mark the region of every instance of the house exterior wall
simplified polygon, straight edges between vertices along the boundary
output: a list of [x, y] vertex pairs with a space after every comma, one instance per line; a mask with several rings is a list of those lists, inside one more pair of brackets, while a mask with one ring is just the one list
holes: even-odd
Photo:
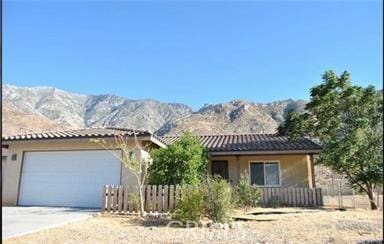
[[253, 155], [230, 156], [211, 156], [209, 161], [208, 170], [211, 174], [211, 161], [216, 160], [228, 160], [229, 181], [234, 184], [238, 183], [240, 174], [249, 174], [250, 170], [250, 163], [253, 162], [272, 161], [276, 161], [280, 163], [281, 187], [314, 187], [314, 183], [313, 166], [310, 155], [300, 154], [293, 155], [259, 155], [251, 156]]
[[[2, 170], [7, 173], [2, 175], [2, 205], [16, 205], [17, 203], [22, 166], [23, 156], [24, 152], [37, 151], [52, 151], [67, 150], [71, 151], [80, 150], [103, 150], [104, 148], [100, 145], [98, 143], [92, 142], [88, 139], [68, 139], [64, 140], [34, 141], [13, 142], [9, 144], [8, 153], [8, 157], [5, 163], [2, 164]], [[136, 185], [136, 179], [130, 171], [126, 168], [122, 166], [121, 177], [121, 184], [128, 185]], [[136, 156], [145, 158], [148, 157], [148, 153], [144, 151], [136, 151]], [[106, 140], [109, 144], [111, 149], [119, 149], [112, 145], [112, 140]], [[13, 154], [16, 154], [16, 160], [11, 159]], [[134, 147], [134, 142], [132, 138], [132, 142], [128, 145]]]

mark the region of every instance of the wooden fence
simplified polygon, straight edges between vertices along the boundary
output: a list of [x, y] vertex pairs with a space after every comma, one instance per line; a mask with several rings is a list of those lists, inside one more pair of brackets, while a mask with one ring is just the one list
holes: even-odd
[[[261, 206], [266, 207], [288, 206], [297, 207], [309, 207], [322, 206], [323, 204], [321, 188], [292, 188], [270, 187], [261, 187]], [[125, 214], [137, 213], [139, 209], [138, 186], [107, 185], [103, 187], [102, 198], [102, 211]], [[149, 213], [168, 213], [173, 210], [181, 193], [181, 187], [177, 185], [164, 186], [160, 185], [146, 185], [143, 189], [143, 194], [145, 199], [144, 204], [145, 211]]]
[[288, 187], [290, 188], [278, 187], [261, 187], [261, 206], [266, 207], [288, 206], [297, 207], [310, 207], [323, 206], [323, 199], [322, 192], [321, 188], [296, 188]]

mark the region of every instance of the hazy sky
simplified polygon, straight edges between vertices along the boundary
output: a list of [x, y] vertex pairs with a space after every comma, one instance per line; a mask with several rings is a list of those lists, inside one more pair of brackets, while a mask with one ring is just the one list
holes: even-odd
[[88, 94], [114, 94], [133, 99], [152, 98], [167, 102], [181, 102], [197, 108], [206, 103], [226, 102], [235, 99], [263, 102], [289, 98], [298, 99], [308, 99], [310, 88], [321, 81], [321, 75], [325, 70], [333, 69], [340, 73], [344, 70], [351, 72], [354, 83], [365, 86], [371, 83], [381, 90], [383, 77], [383, 46], [382, 1], [183, 1], [64, 1], [60, 2], [44, 1], [8, 1], [3, 2], [3, 83], [21, 86], [52, 86], [73, 92]]

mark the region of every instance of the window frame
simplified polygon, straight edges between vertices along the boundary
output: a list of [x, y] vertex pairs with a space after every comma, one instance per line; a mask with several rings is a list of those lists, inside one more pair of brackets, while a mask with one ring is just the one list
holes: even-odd
[[[254, 163], [262, 163], [263, 165], [264, 183], [264, 185], [256, 185], [259, 187], [280, 187], [282, 186], [282, 182], [280, 160], [252, 160], [248, 162], [249, 178], [249, 184], [253, 183], [251, 181], [251, 164]], [[277, 185], [265, 185], [266, 180], [265, 173], [265, 164], [267, 163], [276, 163], [278, 164], [279, 176], [278, 174], [279, 180], [279, 184]]]

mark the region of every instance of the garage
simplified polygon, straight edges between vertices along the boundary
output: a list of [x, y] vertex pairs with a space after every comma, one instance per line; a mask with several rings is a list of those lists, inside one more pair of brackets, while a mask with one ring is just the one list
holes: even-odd
[[22, 170], [19, 194], [18, 205], [49, 206], [97, 208], [101, 207], [102, 189], [103, 185], [108, 184], [120, 184], [121, 180], [121, 164], [117, 157], [122, 153], [118, 150], [111, 151], [101, 150], [79, 150], [77, 151], [58, 151], [24, 152], [22, 163]]

